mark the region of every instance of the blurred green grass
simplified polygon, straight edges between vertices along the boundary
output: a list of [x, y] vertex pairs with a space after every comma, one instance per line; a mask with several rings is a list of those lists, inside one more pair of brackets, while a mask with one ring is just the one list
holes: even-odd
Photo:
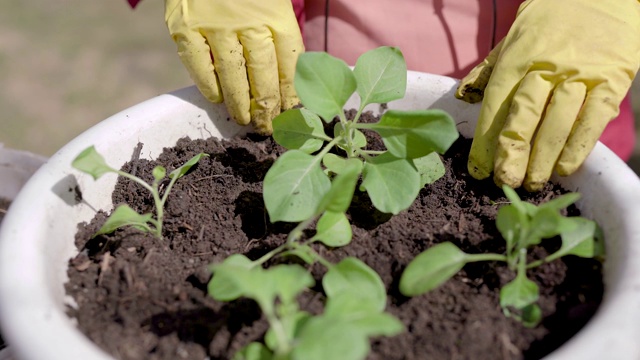
[[[191, 80], [178, 58], [175, 47], [168, 34], [163, 16], [163, 2], [154, 0], [142, 1], [135, 10], [131, 10], [125, 0], [88, 1], [84, 0], [26, 0], [22, 1], [6, 1], [0, 13], [0, 142], [9, 147], [49, 156], [73, 138], [96, 123], [135, 104], [160, 94], [191, 85]], [[640, 119], [640, 81], [636, 80], [632, 89], [636, 119]], [[629, 166], [640, 172], [640, 146], [637, 145]]]
[[154, 96], [192, 84], [176, 53], [175, 45], [170, 39], [164, 22], [162, 2], [153, 0], [143, 1], [136, 10], [131, 10], [125, 0], [92, 1], [70, 0], [27, 0], [5, 2], [0, 14], [0, 141], [6, 146], [49, 156], [70, 140], [94, 124], [117, 112]]

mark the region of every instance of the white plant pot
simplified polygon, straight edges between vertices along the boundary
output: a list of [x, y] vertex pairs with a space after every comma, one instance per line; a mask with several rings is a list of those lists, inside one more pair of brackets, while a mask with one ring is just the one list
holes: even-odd
[[[173, 146], [179, 138], [229, 137], [251, 130], [229, 121], [224, 106], [208, 103], [193, 86], [154, 98], [127, 109], [103, 121], [79, 136], [56, 153], [28, 182], [15, 200], [0, 232], [0, 322], [2, 330], [16, 357], [27, 360], [112, 359], [78, 331], [64, 311], [70, 300], [66, 298], [63, 285], [67, 280], [66, 272], [68, 260], [75, 255], [74, 237], [77, 223], [91, 220], [97, 209], [111, 210], [111, 194], [116, 182], [116, 175], [106, 175], [98, 181], [71, 168], [71, 161], [86, 147], [94, 145], [112, 166], [120, 166], [130, 159], [133, 149], [139, 141], [143, 143], [142, 158], [155, 158], [164, 148]], [[549, 357], [555, 359], [640, 359], [640, 222], [640, 179], [603, 144], [599, 143], [578, 172], [570, 177], [554, 179], [567, 189], [580, 192], [583, 196], [578, 205], [584, 216], [594, 219], [603, 227], [606, 239], [607, 260], [604, 265], [605, 297], [593, 319], [578, 334]], [[433, 107], [448, 111], [459, 125], [461, 135], [472, 137], [479, 106], [467, 104], [453, 97], [457, 82], [453, 79], [410, 71], [406, 98], [388, 104], [389, 108], [408, 109]], [[77, 202], [75, 187], [82, 189], [83, 201]], [[352, 108], [357, 104], [356, 99], [345, 107]]]

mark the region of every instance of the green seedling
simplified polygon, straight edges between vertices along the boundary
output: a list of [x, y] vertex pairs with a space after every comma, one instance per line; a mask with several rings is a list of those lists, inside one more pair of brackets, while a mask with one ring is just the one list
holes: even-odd
[[[255, 360], [259, 359], [316, 360], [324, 359], [347, 360], [364, 359], [369, 351], [369, 338], [377, 336], [393, 336], [403, 331], [403, 324], [390, 314], [384, 312], [386, 305], [386, 289], [378, 274], [364, 263], [356, 258], [348, 257], [333, 265], [317, 253], [310, 245], [316, 241], [330, 247], [344, 246], [351, 241], [351, 227], [344, 213], [351, 202], [356, 179], [351, 175], [358, 172], [360, 163], [348, 161], [344, 170], [334, 178], [328, 191], [311, 217], [299, 223], [289, 234], [286, 242], [254, 261], [240, 254], [231, 255], [221, 263], [212, 265], [213, 276], [208, 287], [210, 295], [219, 301], [230, 301], [242, 297], [253, 299], [260, 307], [270, 326], [263, 343], [251, 343], [237, 353], [234, 359]], [[265, 269], [261, 265], [278, 256], [295, 256], [310, 265], [318, 263], [328, 269], [321, 282], [326, 296], [325, 311], [317, 317], [299, 309], [296, 297], [313, 286], [315, 281], [301, 265], [278, 265]], [[317, 219], [316, 234], [304, 239], [304, 231]]]
[[[392, 336], [403, 331], [403, 323], [386, 312], [386, 289], [378, 274], [357, 258], [347, 257], [335, 265], [320, 256], [311, 245], [317, 242], [331, 248], [348, 245], [352, 239], [352, 229], [346, 214], [358, 184], [361, 191], [366, 191], [375, 207], [382, 212], [396, 214], [410, 206], [422, 188], [444, 175], [444, 166], [438, 154], [444, 153], [457, 138], [458, 133], [451, 117], [441, 110], [386, 111], [377, 123], [370, 124], [358, 122], [367, 104], [384, 103], [402, 98], [405, 94], [407, 74], [404, 58], [398, 48], [382, 47], [364, 54], [359, 58], [353, 71], [342, 61], [323, 53], [305, 53], [299, 57], [294, 83], [304, 108], [285, 111], [273, 120], [274, 139], [288, 151], [278, 158], [265, 176], [263, 190], [265, 205], [271, 221], [299, 222], [289, 234], [285, 243], [253, 261], [240, 254], [232, 255], [221, 263], [212, 266], [213, 276], [209, 286], [209, 294], [218, 300], [229, 301], [242, 297], [255, 299], [270, 325], [263, 343], [253, 342], [236, 354], [235, 359], [256, 360], [276, 359], [281, 360], [363, 360], [369, 352], [369, 338], [379, 336]], [[277, 256], [295, 256], [310, 265], [318, 263], [328, 269], [321, 281], [326, 299], [324, 313], [314, 316], [301, 310], [296, 296], [314, 286], [314, 280], [301, 265], [277, 265], [264, 270], [264, 263]], [[364, 129], [380, 134], [386, 149], [382, 151], [368, 150]], [[353, 119], [347, 120], [343, 108], [355, 91], [360, 96], [360, 105]], [[338, 120], [331, 135], [325, 134], [324, 123], [330, 124], [336, 116]], [[305, 231], [315, 224], [315, 234]]]
[[[526, 326], [532, 327], [537, 325], [542, 318], [541, 310], [536, 303], [539, 296], [538, 285], [527, 277], [527, 270], [568, 255], [573, 255], [588, 258], [598, 257], [604, 253], [601, 231], [595, 222], [581, 217], [563, 217], [559, 211], [579, 200], [580, 195], [576, 193], [566, 194], [538, 206], [522, 201], [513, 189], [503, 185], [503, 190], [510, 203], [499, 208], [496, 220], [497, 227], [506, 243], [506, 254], [467, 254], [450, 242], [441, 243], [430, 248], [417, 256], [407, 267], [402, 275], [399, 286], [402, 293], [407, 296], [415, 296], [432, 290], [451, 278], [468, 263], [480, 261], [502, 261], [507, 263], [510, 268], [516, 272], [515, 278], [500, 290], [500, 304], [505, 315], [514, 317]], [[542, 239], [547, 239], [560, 235], [562, 245], [558, 250], [544, 258], [527, 262], [528, 249], [541, 243]]]
[[96, 180], [106, 173], [113, 173], [131, 180], [139, 184], [149, 191], [153, 197], [156, 213], [154, 218], [152, 213], [139, 214], [128, 205], [122, 204], [117, 207], [94, 236], [111, 233], [120, 227], [131, 226], [152, 234], [160, 240], [162, 236], [163, 216], [164, 205], [173, 186], [178, 179], [184, 175], [207, 154], [202, 153], [198, 154], [181, 166], [168, 174], [170, 181], [161, 197], [159, 188], [160, 182], [166, 177], [166, 168], [157, 165], [152, 171], [153, 181], [150, 185], [140, 178], [109, 166], [102, 155], [98, 153], [94, 146], [90, 146], [81, 152], [72, 162], [73, 167], [91, 176]]
[[[331, 179], [334, 175], [348, 173], [349, 179], [344, 181], [351, 185], [360, 180], [359, 190], [367, 192], [374, 206], [382, 212], [396, 214], [409, 207], [416, 198], [421, 188], [444, 175], [444, 167], [438, 154], [443, 154], [458, 137], [456, 126], [448, 113], [438, 110], [386, 111], [377, 123], [360, 123], [359, 119], [367, 104], [392, 102], [405, 96], [407, 72], [403, 56], [399, 49], [391, 47], [381, 47], [365, 53], [358, 59], [353, 71], [343, 61], [322, 52], [308, 52], [301, 55], [297, 63], [294, 85], [304, 108], [285, 111], [273, 120], [274, 139], [288, 151], [278, 158], [265, 176], [263, 197], [271, 221], [299, 222], [312, 217], [325, 196], [332, 188]], [[382, 151], [368, 150], [364, 129], [380, 134], [386, 150]], [[355, 93], [359, 94], [360, 102], [355, 118], [348, 120], [343, 109], [347, 101]], [[330, 124], [336, 116], [339, 120], [330, 135], [325, 132], [323, 122]], [[327, 215], [335, 220], [339, 215]]]
[[213, 266], [214, 275], [209, 284], [209, 294], [219, 301], [231, 301], [241, 297], [253, 299], [258, 304], [270, 327], [264, 338], [264, 343], [255, 342], [246, 346], [235, 355], [234, 359], [262, 359], [321, 360], [328, 359], [345, 360], [364, 359], [369, 351], [369, 338], [377, 336], [393, 336], [405, 330], [403, 324], [390, 314], [384, 312], [386, 305], [386, 290], [377, 273], [356, 258], [347, 257], [335, 265], [322, 261], [329, 268], [322, 280], [322, 286], [327, 297], [324, 312], [316, 316], [300, 309], [297, 300], [298, 295], [312, 287], [315, 281], [303, 266], [282, 264], [265, 269], [261, 266], [263, 258], [253, 261], [240, 254], [236, 254]]

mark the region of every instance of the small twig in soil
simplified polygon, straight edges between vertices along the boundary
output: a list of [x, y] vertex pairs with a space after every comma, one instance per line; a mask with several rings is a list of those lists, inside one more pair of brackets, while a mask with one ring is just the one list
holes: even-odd
[[519, 349], [514, 345], [509, 336], [509, 335], [503, 332], [499, 335], [502, 345], [503, 355], [505, 359], [513, 357], [513, 355], [517, 355], [519, 353]]
[[130, 265], [127, 263], [125, 263], [125, 265], [122, 271], [123, 274], [128, 288], [133, 288], [134, 283], [133, 276]]
[[197, 241], [198, 242], [202, 241], [204, 234], [205, 229], [205, 225], [202, 225], [200, 230], [199, 233]]
[[76, 270], [80, 272], [82, 272], [88, 269], [92, 263], [91, 260], [87, 260], [77, 265], [73, 265]]
[[[199, 197], [200, 197], [200, 195], [197, 190], [197, 188], [194, 184], [190, 183], [187, 184], [191, 187], [191, 189], [187, 189], [190, 196]], [[192, 190], [193, 188], [193, 192]]]
[[183, 228], [190, 230], [188, 231], [192, 231], [194, 230], [193, 227], [192, 227], [188, 224], [183, 222], [181, 225]]
[[100, 273], [98, 279], [98, 285], [100, 286], [102, 282], [103, 278], [103, 276], [110, 268], [110, 262], [111, 256], [110, 252], [106, 252], [103, 256], [103, 258], [100, 265]]
[[[142, 148], [143, 148], [143, 143], [139, 142], [134, 149], [130, 160], [132, 164], [132, 168], [130, 172], [131, 175], [136, 176], [137, 170], [137, 160], [139, 160]], [[129, 182], [128, 187], [128, 191], [132, 192], [132, 182]]]
[[461, 212], [460, 217], [458, 224], [458, 231], [462, 233], [466, 230], [467, 224], [466, 217], [465, 219], [463, 212], [462, 214]]
[[147, 253], [142, 261], [143, 266], [144, 265], [148, 262], [152, 255], [155, 251], [153, 248], [151, 248], [148, 253]]
[[246, 245], [244, 249], [244, 251], [245, 253], [249, 251], [250, 247], [254, 244], [260, 240], [254, 239], [253, 239], [249, 241]]

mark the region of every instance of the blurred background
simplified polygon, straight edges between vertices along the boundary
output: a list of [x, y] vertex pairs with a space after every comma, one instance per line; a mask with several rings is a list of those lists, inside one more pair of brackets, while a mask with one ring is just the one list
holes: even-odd
[[4, 1], [0, 13], [0, 142], [9, 147], [49, 156], [80, 133], [105, 118], [151, 97], [193, 84], [181, 63], [164, 22], [164, 3], [157, 0], [142, 1], [133, 11], [125, 0], [104, 0], [98, 1], [76, 0], [27, 0], [23, 1]]
[[[25, 150], [48, 157], [70, 140], [99, 121], [142, 101], [193, 84], [176, 53], [176, 48], [169, 36], [164, 22], [163, 1], [144, 0], [133, 11], [124, 0], [89, 1], [85, 0], [28, 0], [23, 1], [5, 1], [0, 12], [0, 142], [6, 147]], [[636, 80], [633, 89], [635, 118], [640, 120], [640, 80]], [[640, 143], [629, 165], [640, 173]]]

